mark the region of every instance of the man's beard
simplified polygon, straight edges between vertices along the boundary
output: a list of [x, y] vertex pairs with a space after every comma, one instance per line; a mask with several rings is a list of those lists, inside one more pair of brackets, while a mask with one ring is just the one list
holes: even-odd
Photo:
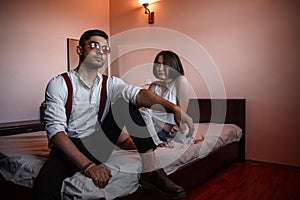
[[86, 58], [83, 62], [83, 64], [87, 66], [92, 69], [98, 69], [102, 68], [105, 64], [105, 61], [104, 60], [100, 62], [94, 63], [96, 62], [91, 62], [87, 59]]

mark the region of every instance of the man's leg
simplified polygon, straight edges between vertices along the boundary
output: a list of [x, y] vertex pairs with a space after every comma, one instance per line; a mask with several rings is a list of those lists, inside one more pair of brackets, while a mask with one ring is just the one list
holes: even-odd
[[[33, 187], [33, 194], [35, 200], [61, 200], [61, 190], [62, 184], [65, 178], [72, 176], [72, 175], [81, 170], [67, 160], [67, 158], [63, 156], [62, 152], [54, 148], [52, 148], [50, 157], [43, 166], [40, 171], [34, 182]], [[81, 139], [77, 138], [70, 138], [79, 150], [92, 161], [97, 164], [101, 164], [101, 162], [91, 155], [91, 154], [82, 143]]]
[[80, 171], [77, 168], [60, 155], [59, 154], [55, 149], [51, 150], [51, 155], [50, 157], [43, 166], [40, 171], [34, 182], [33, 187], [33, 191], [34, 199], [37, 200], [60, 200], [61, 198], [61, 194], [60, 192], [63, 180], [67, 177], [72, 176], [76, 171]]
[[106, 117], [102, 122], [101, 127], [104, 133], [109, 137], [111, 141], [116, 143], [118, 138], [115, 132], [121, 133], [121, 129], [125, 126], [132, 138], [142, 159], [143, 172], [140, 176], [140, 184], [146, 187], [155, 189], [162, 193], [171, 197], [178, 198], [184, 197], [185, 193], [184, 189], [174, 183], [169, 179], [164, 171], [158, 165], [154, 151], [155, 148], [157, 147], [153, 141], [149, 133], [146, 125], [137, 107], [124, 101], [125, 100], [120, 99], [113, 105], [110, 111]]

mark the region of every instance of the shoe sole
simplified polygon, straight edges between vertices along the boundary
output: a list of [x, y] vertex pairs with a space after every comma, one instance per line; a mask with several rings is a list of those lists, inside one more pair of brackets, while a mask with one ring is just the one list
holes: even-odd
[[142, 180], [139, 181], [139, 182], [141, 186], [147, 189], [152, 189], [156, 190], [165, 195], [173, 199], [179, 199], [185, 197], [186, 195], [185, 191], [184, 191], [180, 193], [175, 195], [167, 193], [161, 190], [159, 189], [161, 188], [156, 187], [156, 186]]

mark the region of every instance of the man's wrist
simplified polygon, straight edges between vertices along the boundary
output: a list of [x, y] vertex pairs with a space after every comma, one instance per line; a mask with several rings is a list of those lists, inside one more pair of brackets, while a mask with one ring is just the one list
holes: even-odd
[[96, 165], [95, 163], [91, 162], [90, 162], [85, 165], [84, 166], [81, 170], [81, 172], [85, 175], [88, 170], [92, 167]]
[[177, 113], [175, 112], [180, 112], [181, 108], [177, 105], [174, 105], [172, 112], [173, 110], [173, 114]]

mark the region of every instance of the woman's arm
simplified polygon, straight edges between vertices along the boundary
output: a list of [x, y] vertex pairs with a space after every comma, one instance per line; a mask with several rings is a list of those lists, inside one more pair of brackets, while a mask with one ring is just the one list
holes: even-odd
[[[187, 112], [187, 110], [190, 98], [190, 86], [188, 81], [185, 76], [184, 76], [180, 75], [182, 76], [177, 77], [175, 81], [176, 92], [176, 96], [178, 104], [184, 112]], [[184, 132], [187, 128], [185, 124], [183, 124], [180, 128], [180, 130]], [[176, 132], [178, 131], [178, 127], [174, 126], [171, 130], [171, 132]]]
[[190, 98], [191, 92], [191, 88], [189, 83], [185, 76], [179, 76], [175, 81], [176, 92], [177, 96], [178, 104], [184, 112], [187, 112], [187, 110]]

